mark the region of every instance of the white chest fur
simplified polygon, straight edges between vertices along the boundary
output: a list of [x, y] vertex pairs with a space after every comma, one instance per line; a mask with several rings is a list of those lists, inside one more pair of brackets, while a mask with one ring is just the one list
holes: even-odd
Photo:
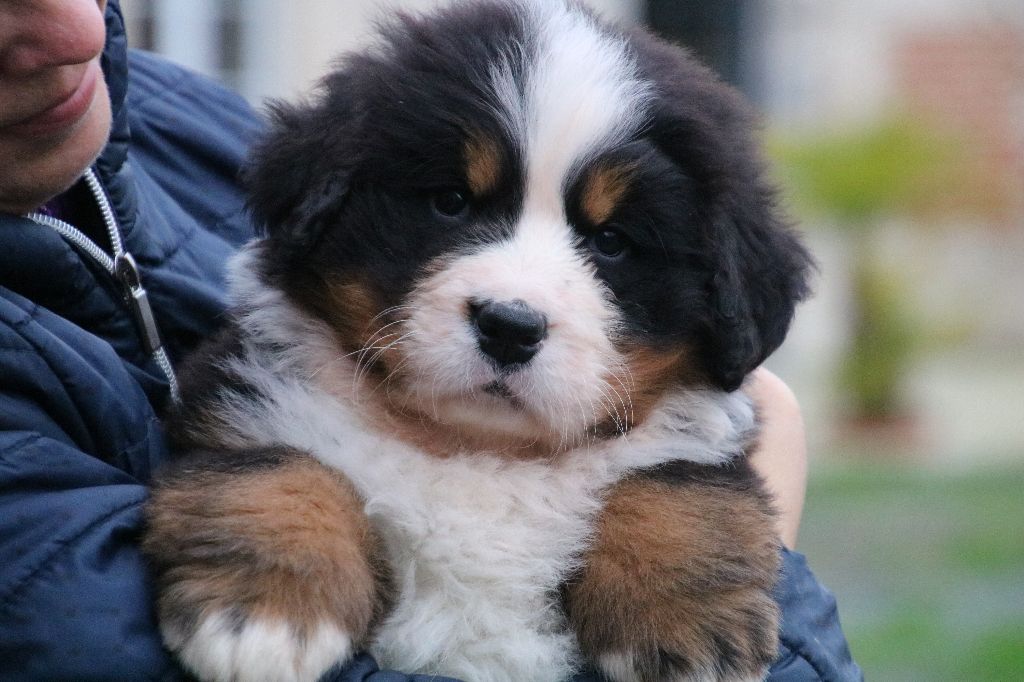
[[481, 682], [563, 680], [576, 664], [577, 652], [573, 635], [566, 629], [558, 598], [558, 588], [575, 567], [601, 506], [601, 492], [630, 471], [676, 459], [713, 463], [725, 461], [739, 450], [753, 421], [749, 401], [740, 394], [688, 391], [671, 396], [641, 427], [625, 437], [542, 461], [514, 461], [479, 452], [439, 459], [372, 430], [349, 406], [293, 377], [274, 374], [250, 364], [245, 373], [263, 387], [265, 399], [231, 405], [231, 423], [244, 427], [243, 441], [285, 444], [303, 449], [345, 474], [362, 493], [367, 513], [384, 538], [399, 592], [395, 605], [376, 635], [370, 649], [385, 665], [409, 672], [419, 671]]
[[379, 479], [363, 489], [369, 514], [387, 543], [399, 593], [397, 604], [376, 636], [372, 651], [386, 664], [402, 670], [430, 671], [468, 680], [564, 680], [577, 660], [574, 638], [567, 631], [558, 601], [558, 587], [572, 570], [590, 532], [599, 504], [600, 488], [605, 481], [589, 467], [569, 464], [505, 463], [484, 455], [440, 460], [424, 456], [409, 458], [395, 466], [397, 477], [388, 481]]

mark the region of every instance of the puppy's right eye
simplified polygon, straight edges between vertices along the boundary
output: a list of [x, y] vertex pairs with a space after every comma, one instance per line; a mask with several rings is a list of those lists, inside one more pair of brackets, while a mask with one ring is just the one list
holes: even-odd
[[431, 195], [431, 206], [436, 213], [446, 218], [459, 218], [464, 216], [469, 210], [469, 199], [468, 192], [458, 189], [451, 189], [438, 192]]
[[589, 240], [591, 247], [607, 260], [615, 260], [627, 250], [629, 245], [627, 238], [619, 231], [612, 229], [606, 229], [592, 235]]

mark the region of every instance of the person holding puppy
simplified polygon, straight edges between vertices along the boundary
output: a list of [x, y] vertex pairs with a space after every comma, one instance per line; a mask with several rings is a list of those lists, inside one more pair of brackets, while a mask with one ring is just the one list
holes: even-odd
[[[185, 677], [163, 648], [154, 616], [146, 567], [136, 546], [149, 479], [168, 456], [159, 418], [176, 392], [173, 365], [218, 327], [224, 308], [224, 261], [253, 234], [237, 178], [248, 148], [262, 130], [258, 117], [239, 97], [197, 76], [148, 55], [127, 50], [122, 16], [115, 0], [0, 0], [0, 557], [0, 679], [177, 679]], [[801, 556], [788, 550], [776, 595], [783, 609], [782, 651], [769, 680], [857, 679], [861, 675], [849, 655], [830, 595], [814, 580]], [[756, 460], [779, 502], [780, 536], [788, 547], [795, 543], [803, 498], [805, 459], [799, 408], [783, 382], [759, 369], [749, 389], [762, 411], [766, 428]], [[382, 672], [364, 655], [332, 676], [341, 682], [415, 679], [398, 673]]]

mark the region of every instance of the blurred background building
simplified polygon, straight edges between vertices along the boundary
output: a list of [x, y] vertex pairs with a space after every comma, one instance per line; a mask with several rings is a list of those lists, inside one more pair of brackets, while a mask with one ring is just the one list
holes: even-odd
[[[805, 410], [814, 469], [801, 543], [840, 598], [852, 646], [873, 680], [1024, 679], [1024, 3], [1017, 0], [591, 0], [586, 3], [618, 22], [646, 24], [665, 37], [686, 44], [749, 97], [764, 114], [764, 138], [789, 206], [820, 263], [815, 298], [801, 308], [790, 340], [768, 363], [793, 386]], [[258, 105], [267, 97], [295, 97], [309, 91], [337, 53], [366, 44], [374, 18], [394, 7], [419, 11], [438, 4], [437, 0], [122, 0], [132, 42], [222, 80]]]

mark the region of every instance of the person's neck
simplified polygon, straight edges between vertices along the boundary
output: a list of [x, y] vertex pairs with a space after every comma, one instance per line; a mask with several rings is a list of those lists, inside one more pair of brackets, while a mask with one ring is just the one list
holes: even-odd
[[54, 197], [37, 209], [37, 211], [67, 223], [77, 228], [108, 253], [111, 251], [110, 239], [97, 203], [84, 181], [80, 180], [69, 189], [58, 196]]

